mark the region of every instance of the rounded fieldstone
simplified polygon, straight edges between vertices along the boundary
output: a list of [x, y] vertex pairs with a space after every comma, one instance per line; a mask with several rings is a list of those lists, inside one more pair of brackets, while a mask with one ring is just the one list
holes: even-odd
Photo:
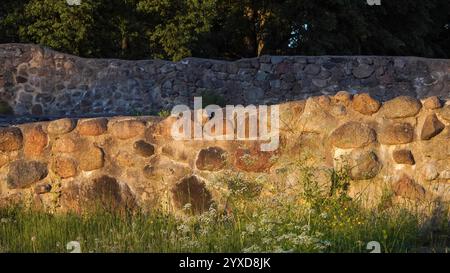
[[145, 131], [145, 125], [143, 122], [135, 120], [126, 120], [122, 121], [119, 121], [112, 124], [111, 129], [112, 134], [116, 137], [123, 140], [135, 137], [139, 135], [143, 135]]
[[358, 94], [354, 96], [352, 103], [352, 108], [356, 111], [365, 115], [371, 115], [377, 112], [381, 106], [380, 102], [372, 98], [369, 94], [365, 93], [363, 94]]
[[48, 140], [47, 134], [43, 131], [42, 126], [41, 127], [40, 125], [33, 128], [25, 134], [24, 147], [24, 154], [27, 156], [38, 156], [42, 154], [45, 147], [47, 146]]
[[403, 175], [400, 179], [393, 184], [392, 189], [395, 195], [398, 196], [410, 199], [423, 199], [425, 196], [426, 192], [424, 188], [420, 185], [414, 182], [412, 179], [405, 175]]
[[155, 152], [155, 148], [153, 145], [142, 140], [138, 140], [140, 141], [136, 141], [133, 146], [136, 153], [141, 156], [145, 157], [149, 157], [152, 156]]
[[341, 103], [345, 105], [349, 105], [352, 99], [352, 95], [349, 92], [345, 91], [340, 91], [336, 93], [333, 98], [336, 103]]
[[196, 161], [196, 165], [199, 170], [213, 171], [217, 171], [225, 167], [226, 163], [226, 152], [222, 149], [219, 147], [208, 147], [210, 148], [202, 149], [199, 153]]
[[439, 173], [435, 165], [430, 163], [428, 164], [426, 164], [423, 168], [423, 174], [426, 180], [431, 181], [432, 181], [438, 178], [439, 177]]
[[58, 153], [70, 153], [75, 152], [76, 148], [76, 142], [71, 138], [67, 137], [63, 137], [55, 140], [52, 147], [52, 151]]
[[427, 116], [422, 127], [421, 134], [421, 140], [429, 140], [434, 137], [441, 133], [445, 128], [445, 125], [441, 122], [439, 120], [436, 115], [437, 114], [432, 114], [428, 116]]
[[351, 153], [350, 166], [350, 177], [354, 180], [365, 180], [374, 178], [378, 174], [382, 167], [382, 165], [379, 161], [377, 156], [373, 151], [368, 152], [354, 151]]
[[48, 172], [47, 168], [47, 164], [41, 162], [35, 161], [17, 160], [9, 164], [9, 171], [7, 177], [7, 182], [8, 188], [13, 189], [26, 188], [32, 184], [37, 182], [43, 179], [47, 176]]
[[79, 134], [85, 136], [96, 136], [104, 134], [107, 130], [107, 126], [108, 120], [105, 118], [95, 118], [97, 119], [92, 119], [86, 120], [79, 122], [78, 126], [77, 126]]
[[81, 170], [86, 171], [90, 171], [102, 168], [104, 164], [104, 155], [103, 150], [99, 148], [94, 146], [92, 147], [86, 149], [88, 150], [81, 151], [79, 155], [79, 165]]
[[398, 118], [403, 118], [415, 116], [420, 110], [422, 106], [419, 100], [411, 97], [405, 96], [400, 96], [384, 103], [381, 109], [381, 113], [387, 118], [393, 119]]
[[414, 128], [408, 123], [388, 123], [381, 127], [381, 128], [378, 132], [378, 140], [381, 144], [390, 145], [404, 144], [412, 142], [414, 138]]
[[446, 106], [442, 108], [439, 112], [440, 117], [441, 117], [445, 120], [449, 122], [450, 122], [450, 105], [446, 105]]
[[424, 100], [423, 105], [425, 109], [432, 110], [437, 109], [442, 107], [440, 100], [437, 96], [431, 96], [433, 97], [429, 97]]
[[89, 201], [85, 205], [85, 209], [100, 209], [112, 212], [129, 212], [134, 210], [137, 205], [136, 200], [134, 196], [129, 188], [126, 184], [122, 185], [118, 182], [116, 178], [104, 175], [93, 179], [92, 183], [85, 188], [85, 198]]
[[75, 124], [73, 120], [69, 118], [64, 118], [62, 119], [56, 120], [49, 123], [47, 129], [48, 133], [53, 135], [57, 135], [69, 133], [71, 131], [75, 128]]
[[16, 127], [9, 127], [7, 128], [0, 128], [0, 151], [6, 152], [15, 151], [21, 149], [23, 144], [23, 137], [22, 133], [20, 129]]
[[367, 78], [371, 76], [374, 72], [374, 68], [372, 66], [365, 64], [360, 64], [360, 65], [354, 68], [352, 72], [355, 77], [359, 79]]
[[402, 149], [404, 150], [395, 150], [393, 153], [393, 157], [394, 161], [398, 164], [413, 165], [415, 164], [415, 161], [413, 155], [410, 150]]
[[175, 185], [172, 190], [173, 198], [175, 205], [179, 209], [184, 209], [187, 204], [191, 205], [190, 206], [190, 210], [194, 213], [201, 213], [207, 211], [213, 203], [212, 195], [206, 187], [206, 183], [196, 176], [192, 175], [184, 178]]
[[367, 125], [357, 122], [347, 122], [332, 132], [330, 136], [330, 140], [333, 145], [338, 148], [347, 149], [354, 148], [358, 148], [366, 146], [376, 141], [376, 134], [374, 130]]
[[64, 178], [68, 178], [73, 177], [77, 175], [77, 165], [74, 159], [67, 157], [60, 157], [62, 156], [55, 158], [52, 165], [52, 170], [59, 176], [64, 179]]
[[311, 75], [318, 75], [320, 73], [321, 69], [320, 65], [314, 64], [309, 64], [305, 67], [304, 71], [306, 74]]

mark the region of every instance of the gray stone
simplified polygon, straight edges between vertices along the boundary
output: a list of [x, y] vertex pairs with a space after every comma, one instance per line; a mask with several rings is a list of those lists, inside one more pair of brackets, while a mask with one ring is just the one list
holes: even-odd
[[352, 72], [355, 77], [359, 79], [362, 79], [370, 77], [374, 72], [374, 68], [372, 66], [365, 64], [360, 64], [360, 65], [354, 68]]
[[43, 179], [47, 176], [48, 172], [47, 168], [47, 164], [36, 161], [17, 160], [13, 162], [9, 165], [9, 170], [7, 178], [7, 182], [8, 188], [13, 189], [26, 188], [35, 183]]
[[315, 64], [310, 64], [305, 67], [304, 72], [310, 75], [318, 75], [320, 73], [321, 69], [321, 67], [319, 65]]

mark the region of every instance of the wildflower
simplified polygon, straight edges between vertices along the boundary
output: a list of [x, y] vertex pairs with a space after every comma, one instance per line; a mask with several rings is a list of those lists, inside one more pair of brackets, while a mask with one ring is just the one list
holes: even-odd
[[177, 225], [177, 230], [182, 233], [189, 233], [190, 231], [190, 230], [189, 226], [185, 225], [186, 224], [182, 224], [178, 226]]
[[188, 203], [186, 203], [183, 208], [183, 210], [185, 210], [186, 211], [191, 209], [192, 208], [192, 204]]
[[328, 218], [328, 214], [325, 212], [324, 212], [320, 214], [320, 217], [324, 219], [327, 219]]

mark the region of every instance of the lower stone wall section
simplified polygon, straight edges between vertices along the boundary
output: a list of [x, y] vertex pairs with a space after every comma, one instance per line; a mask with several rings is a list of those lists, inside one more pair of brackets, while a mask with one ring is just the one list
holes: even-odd
[[225, 206], [224, 197], [229, 189], [226, 184], [219, 184], [217, 180], [230, 179], [238, 173], [250, 181], [262, 181], [262, 193], [273, 194], [273, 185], [287, 189], [298, 181], [300, 167], [309, 166], [314, 170], [315, 178], [323, 183], [324, 187], [329, 187], [329, 169], [347, 170], [350, 180], [350, 195], [365, 195], [373, 206], [387, 189], [395, 200], [434, 201], [450, 202], [450, 102], [431, 97], [421, 100], [403, 96], [381, 103], [367, 94], [352, 95], [346, 91], [332, 96], [320, 96], [280, 105], [280, 148], [272, 152], [262, 152], [258, 141], [174, 141], [169, 132], [176, 118], [144, 117], [118, 117], [83, 119], [66, 118], [47, 122], [32, 123], [0, 129], [0, 204], [5, 205], [15, 203], [27, 204], [42, 209], [58, 211], [81, 211], [96, 205], [120, 211], [141, 208], [147, 210], [162, 209], [180, 213], [187, 205], [198, 214], [213, 206]]

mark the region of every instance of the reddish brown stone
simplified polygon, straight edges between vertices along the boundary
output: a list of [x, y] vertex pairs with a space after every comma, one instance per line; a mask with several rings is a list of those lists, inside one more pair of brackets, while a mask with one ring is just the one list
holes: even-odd
[[79, 158], [79, 165], [81, 170], [86, 171], [90, 171], [102, 168], [104, 164], [104, 154], [103, 152], [100, 148], [93, 146], [89, 147], [84, 147], [82, 151], [80, 151]]
[[108, 120], [105, 118], [98, 118], [96, 119], [92, 119], [79, 122], [78, 126], [78, 130], [80, 135], [89, 136], [96, 136], [104, 134], [107, 130], [107, 126]]
[[429, 140], [434, 137], [436, 136], [444, 130], [445, 126], [437, 117], [436, 114], [432, 114], [428, 116], [427, 117], [424, 122], [421, 133], [421, 139], [424, 140]]
[[410, 150], [397, 150], [393, 152], [393, 158], [396, 163], [399, 164], [414, 165], [415, 163], [414, 157], [413, 156]]
[[114, 136], [120, 139], [127, 139], [135, 137], [139, 135], [143, 135], [145, 131], [145, 125], [143, 122], [135, 120], [123, 120], [125, 121], [120, 121], [113, 123], [111, 127], [111, 131], [113, 135]]
[[63, 138], [56, 139], [53, 144], [52, 148], [53, 152], [60, 153], [70, 153], [75, 152], [77, 146], [75, 141], [71, 138], [67, 137], [61, 137]]
[[235, 158], [234, 163], [236, 167], [240, 170], [250, 172], [268, 172], [272, 166], [276, 161], [276, 154], [273, 152], [264, 152], [259, 150], [259, 146], [257, 145], [250, 148], [238, 148], [235, 153]]
[[414, 139], [414, 128], [408, 123], [387, 123], [381, 127], [381, 128], [378, 132], [378, 141], [383, 144], [390, 145], [404, 144], [412, 142]]
[[431, 96], [433, 97], [428, 97], [428, 98], [424, 100], [423, 105], [425, 109], [427, 109], [432, 110], [437, 109], [442, 107], [441, 103], [438, 97], [436, 96]]
[[394, 119], [399, 118], [403, 118], [415, 116], [420, 110], [422, 106], [420, 101], [414, 98], [406, 96], [400, 96], [384, 103], [381, 110], [382, 114], [387, 118]]
[[196, 161], [196, 165], [199, 170], [214, 171], [220, 170], [221, 169], [225, 167], [226, 163], [226, 152], [222, 149], [218, 147], [210, 147], [206, 149], [202, 149], [199, 153]]
[[18, 150], [22, 148], [23, 143], [23, 137], [22, 133], [20, 129], [16, 127], [9, 127], [7, 128], [0, 128], [0, 151], [8, 152]]
[[62, 156], [55, 158], [53, 162], [52, 168], [55, 173], [62, 178], [68, 178], [73, 177], [77, 175], [77, 166], [76, 162], [72, 158], [66, 157], [60, 157]]
[[48, 143], [48, 138], [46, 133], [45, 133], [40, 125], [39, 125], [26, 132], [25, 136], [24, 147], [24, 152], [25, 156], [33, 157], [34, 156], [38, 156], [42, 154], [44, 150]]
[[397, 182], [393, 184], [393, 188], [392, 188], [396, 196], [400, 196], [406, 198], [415, 200], [420, 199], [424, 199], [426, 192], [424, 188], [420, 185], [414, 182], [412, 179], [405, 175], [403, 175]]
[[365, 115], [371, 115], [377, 112], [381, 106], [380, 102], [372, 98], [369, 94], [365, 93], [363, 94], [359, 94], [355, 95], [353, 99], [352, 106], [354, 110], [361, 113]]

